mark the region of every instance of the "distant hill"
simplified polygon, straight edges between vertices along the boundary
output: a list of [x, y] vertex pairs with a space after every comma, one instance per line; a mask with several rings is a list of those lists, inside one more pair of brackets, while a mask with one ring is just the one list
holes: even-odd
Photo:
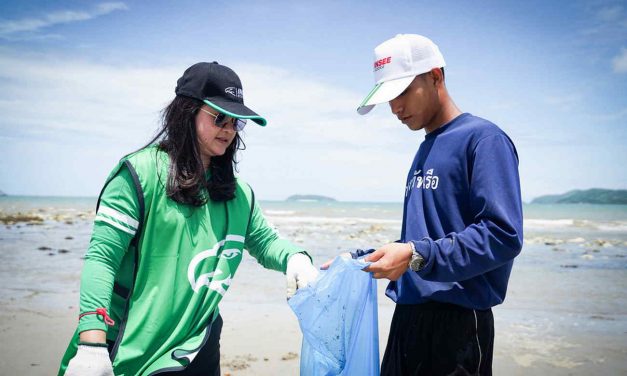
[[538, 197], [531, 201], [532, 204], [575, 204], [579, 203], [596, 204], [616, 204], [627, 205], [627, 190], [614, 190], [593, 188], [595, 189], [581, 190], [573, 190], [563, 194], [553, 195], [547, 195]]
[[319, 195], [292, 195], [287, 198], [286, 201], [307, 201], [326, 202], [333, 202], [338, 201], [333, 198]]
[[7, 196], [7, 194], [0, 190], [0, 197], [5, 196]]

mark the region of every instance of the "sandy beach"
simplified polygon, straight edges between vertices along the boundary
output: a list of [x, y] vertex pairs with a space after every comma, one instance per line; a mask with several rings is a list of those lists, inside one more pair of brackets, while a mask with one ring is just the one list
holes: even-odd
[[[627, 293], [624, 288], [627, 284], [627, 235], [619, 222], [600, 224], [541, 222], [531, 220], [526, 228], [525, 248], [514, 266], [506, 302], [494, 309], [496, 330], [493, 373], [512, 375], [545, 374], [558, 375], [627, 374]], [[0, 232], [0, 328], [2, 349], [0, 359], [1, 375], [54, 375], [62, 355], [76, 325], [79, 283], [82, 260], [90, 236], [93, 211], [85, 207], [20, 207], [19, 220], [15, 209], [4, 205], [0, 214], [3, 220]], [[224, 322], [221, 343], [222, 375], [298, 375], [301, 336], [297, 321], [285, 300], [285, 282], [282, 274], [262, 269], [250, 256], [246, 255], [230, 289], [220, 306]], [[319, 264], [343, 249], [379, 244], [394, 239], [400, 223], [394, 219], [395, 213], [365, 207], [358, 216], [346, 216], [344, 209], [289, 209], [272, 203], [264, 205], [266, 216], [285, 237], [311, 250], [315, 262]], [[394, 305], [384, 294], [386, 282], [378, 282], [380, 350], [383, 354]]]

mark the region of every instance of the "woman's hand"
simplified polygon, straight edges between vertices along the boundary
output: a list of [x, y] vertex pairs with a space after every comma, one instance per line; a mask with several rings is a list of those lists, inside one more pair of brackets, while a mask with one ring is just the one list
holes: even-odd
[[65, 372], [65, 376], [114, 376], [112, 365], [107, 348], [107, 345], [98, 343], [90, 344], [83, 344], [79, 343], [77, 353], [70, 361]]
[[313, 266], [309, 257], [302, 253], [298, 253], [291, 256], [288, 260], [286, 273], [287, 283], [287, 299], [289, 299], [295, 294], [297, 289], [304, 288], [316, 279], [319, 273], [319, 271]]

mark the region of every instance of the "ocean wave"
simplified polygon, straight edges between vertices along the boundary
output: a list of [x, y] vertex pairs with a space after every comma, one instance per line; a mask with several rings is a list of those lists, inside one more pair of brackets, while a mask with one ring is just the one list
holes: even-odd
[[541, 229], [542, 228], [546, 228], [573, 227], [575, 220], [573, 219], [559, 219], [555, 220], [541, 219], [524, 219], [524, 225], [525, 227]]
[[293, 216], [289, 217], [281, 216], [276, 216], [267, 215], [267, 219], [276, 223], [298, 223], [321, 224], [342, 224], [346, 225], [355, 224], [370, 224], [374, 223], [395, 225], [399, 225], [403, 222], [401, 220], [391, 219], [364, 218], [354, 217], [347, 217], [303, 216]]
[[285, 210], [276, 210], [268, 209], [270, 210], [265, 209], [267, 210], [263, 210], [264, 214], [268, 216], [281, 216], [292, 215], [296, 213], [295, 211]]
[[627, 221], [597, 221], [577, 219], [524, 219], [524, 225], [525, 229], [538, 230], [575, 229], [579, 228], [583, 229], [592, 230], [616, 232], [627, 232]]

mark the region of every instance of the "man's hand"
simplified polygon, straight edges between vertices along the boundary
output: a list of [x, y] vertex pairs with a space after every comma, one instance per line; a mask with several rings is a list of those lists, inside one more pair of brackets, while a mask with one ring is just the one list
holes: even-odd
[[413, 252], [411, 246], [406, 243], [390, 243], [381, 247], [366, 257], [365, 261], [373, 262], [369, 267], [363, 270], [373, 273], [373, 277], [377, 279], [385, 278], [395, 282], [407, 269]]
[[287, 299], [289, 299], [295, 294], [297, 289], [304, 288], [316, 279], [319, 273], [317, 269], [313, 266], [309, 257], [301, 253], [291, 255], [288, 261], [286, 273], [287, 283]]

